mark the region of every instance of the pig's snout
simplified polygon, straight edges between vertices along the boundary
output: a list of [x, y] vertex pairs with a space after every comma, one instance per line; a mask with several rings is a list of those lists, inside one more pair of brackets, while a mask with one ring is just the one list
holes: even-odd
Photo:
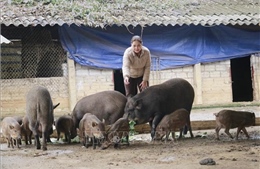
[[100, 139], [104, 139], [105, 138], [103, 134], [96, 133], [95, 132], [94, 137]]

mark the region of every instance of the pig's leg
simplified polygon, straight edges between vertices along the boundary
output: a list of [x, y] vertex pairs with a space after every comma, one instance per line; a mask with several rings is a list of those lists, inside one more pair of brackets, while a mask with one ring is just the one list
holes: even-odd
[[43, 151], [47, 150], [47, 139], [48, 135], [47, 137], [48, 133], [47, 134], [46, 129], [43, 133], [42, 131], [42, 141], [43, 147], [42, 145], [42, 150], [45, 150]]
[[85, 136], [84, 140], [85, 144], [85, 147], [88, 148], [89, 143], [88, 136]]
[[[175, 134], [174, 130], [173, 132], [172, 130], [172, 138], [175, 142], [176, 141]], [[183, 129], [180, 129], [180, 133], [182, 130]]]
[[219, 132], [221, 128], [221, 126], [217, 126], [215, 129], [216, 133], [216, 139], [219, 140]]
[[183, 134], [185, 129], [183, 128], [185, 127], [181, 128], [180, 129], [178, 140], [179, 139], [183, 138], [182, 137], [182, 132]]
[[24, 138], [25, 136], [25, 144], [28, 145], [28, 134], [26, 132]]
[[32, 144], [32, 132], [30, 132], [29, 135], [29, 144]]
[[19, 138], [17, 138], [16, 140], [17, 146], [18, 149], [19, 147], [19, 143], [20, 145], [19, 140]]
[[229, 133], [229, 129], [231, 128], [227, 127], [225, 129], [225, 133], [232, 139], [233, 139], [232, 135]]
[[37, 125], [35, 130], [35, 128], [31, 128], [34, 135], [36, 148], [39, 149], [40, 149], [41, 145], [39, 138], [39, 135], [37, 131], [38, 127]]
[[14, 143], [13, 138], [10, 138], [10, 143], [12, 148], [14, 148]]
[[67, 137], [66, 137], [69, 144], [71, 143], [71, 133], [67, 133]]
[[46, 142], [52, 143], [50, 139], [50, 135], [51, 134], [47, 133], [46, 138]]
[[[151, 128], [151, 133], [152, 141], [154, 139], [156, 128], [160, 121], [161, 121], [162, 117], [163, 116], [157, 115], [156, 115], [153, 120]], [[161, 113], [157, 113], [155, 114], [159, 114]]]
[[236, 140], [238, 140], [238, 136], [242, 128], [243, 127], [238, 127], [237, 130], [236, 136]]
[[248, 133], [245, 127], [243, 127], [242, 130], [245, 134], [248, 139], [250, 138]]
[[13, 139], [13, 143], [15, 147], [17, 144], [16, 143], [16, 139]]
[[8, 146], [9, 149], [10, 147], [10, 139], [12, 138], [8, 137], [10, 138], [6, 138]]
[[191, 123], [190, 125], [191, 121], [190, 123], [190, 117], [189, 115], [187, 122], [188, 120], [187, 125], [187, 127], [189, 131], [191, 138], [195, 137], [194, 136], [192, 132]]
[[37, 149], [40, 149], [41, 145], [40, 143], [39, 136], [37, 133], [35, 136], [34, 134], [35, 140], [35, 144]]
[[166, 131], [165, 143], [168, 141], [169, 137], [170, 131]]
[[66, 132], [64, 133], [65, 137], [65, 142], [68, 142], [68, 133]]
[[129, 133], [127, 131], [126, 136], [127, 147], [128, 145], [129, 147]]
[[96, 140], [94, 136], [92, 139], [92, 143], [93, 149], [96, 149], [96, 145], [95, 140]]
[[85, 147], [88, 148], [89, 144], [91, 144], [89, 141], [89, 136], [86, 136], [85, 139]]
[[60, 132], [61, 131], [57, 130], [57, 141], [59, 141], [60, 137]]

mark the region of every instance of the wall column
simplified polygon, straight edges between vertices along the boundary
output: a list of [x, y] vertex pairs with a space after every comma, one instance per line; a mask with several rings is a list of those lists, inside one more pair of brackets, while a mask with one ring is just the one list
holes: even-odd
[[195, 98], [196, 104], [201, 104], [203, 103], [202, 96], [202, 84], [201, 69], [201, 64], [199, 63], [197, 64], [195, 64], [194, 67], [194, 82]]
[[252, 77], [250, 77], [254, 80], [252, 81], [253, 89], [254, 101], [259, 101], [260, 99], [260, 59], [259, 59], [260, 57], [254, 56], [256, 55], [251, 55], [251, 71]]
[[68, 79], [69, 95], [69, 108], [71, 112], [76, 104], [76, 84], [75, 65], [74, 60], [70, 59], [68, 58], [70, 57], [67, 57], [68, 73]]

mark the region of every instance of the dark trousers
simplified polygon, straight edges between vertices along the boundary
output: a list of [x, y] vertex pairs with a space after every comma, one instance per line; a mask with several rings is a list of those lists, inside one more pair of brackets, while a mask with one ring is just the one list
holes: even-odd
[[[127, 97], [131, 97], [137, 94], [138, 92], [138, 88], [141, 93], [142, 89], [141, 90], [140, 85], [142, 81], [143, 77], [133, 78], [130, 77], [129, 80], [129, 84], [125, 85], [127, 84], [124, 84], [125, 88], [126, 95]], [[149, 86], [149, 83], [148, 84]]]

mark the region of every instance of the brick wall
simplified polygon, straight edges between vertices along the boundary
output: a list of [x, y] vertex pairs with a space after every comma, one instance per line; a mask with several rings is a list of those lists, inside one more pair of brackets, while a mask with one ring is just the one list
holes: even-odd
[[68, 94], [67, 79], [63, 77], [54, 77], [52, 78], [45, 78], [29, 79], [31, 78], [25, 79], [13, 79], [1, 80], [1, 89], [0, 87], [1, 93], [0, 91], [1, 99], [0, 104], [1, 118], [5, 116], [13, 115], [22, 116], [25, 114], [26, 106], [26, 97], [27, 93], [31, 87], [32, 88], [35, 84], [36, 85], [42, 84], [40, 85], [47, 87], [50, 92], [54, 104], [60, 103], [59, 108], [58, 106], [55, 110], [56, 115], [66, 114], [70, 112], [68, 106], [69, 102], [68, 98]]
[[230, 69], [230, 62], [229, 60], [227, 61], [217, 62], [213, 63], [203, 64], [201, 65], [202, 83], [202, 96], [203, 104], [210, 104], [219, 103], [217, 104], [226, 103], [231, 103], [232, 101], [232, 91]]
[[[23, 79], [13, 79], [1, 80], [1, 117], [8, 115], [23, 115], [25, 112], [25, 98], [29, 88], [35, 84], [42, 84], [47, 87], [50, 91], [54, 104], [60, 102], [60, 106], [55, 111], [55, 115], [60, 115], [70, 113], [78, 100], [85, 96], [106, 90], [114, 90], [113, 77], [113, 70], [102, 70], [89, 68], [75, 64], [73, 72], [75, 72], [75, 82], [71, 83], [74, 85], [75, 103], [71, 104], [71, 99], [69, 93], [68, 81], [65, 77], [53, 78]], [[212, 63], [202, 64], [198, 66], [201, 69], [195, 69], [194, 66], [186, 66], [173, 69], [158, 71], [152, 71], [150, 78], [150, 86], [161, 83], [169, 79], [177, 77], [183, 78], [189, 81], [195, 90], [195, 98], [194, 105], [215, 104], [228, 104], [232, 103], [232, 92], [230, 72], [230, 61], [224, 61]], [[260, 83], [260, 57], [252, 56], [251, 60], [253, 72], [254, 101], [259, 101]]]
[[81, 99], [82, 97], [96, 93], [101, 91], [108, 90], [114, 90], [113, 77], [113, 71], [111, 70], [106, 70], [102, 69], [102, 70], [97, 69], [93, 69], [78, 65], [77, 63], [76, 66], [76, 88], [77, 94], [76, 96], [77, 100]]

